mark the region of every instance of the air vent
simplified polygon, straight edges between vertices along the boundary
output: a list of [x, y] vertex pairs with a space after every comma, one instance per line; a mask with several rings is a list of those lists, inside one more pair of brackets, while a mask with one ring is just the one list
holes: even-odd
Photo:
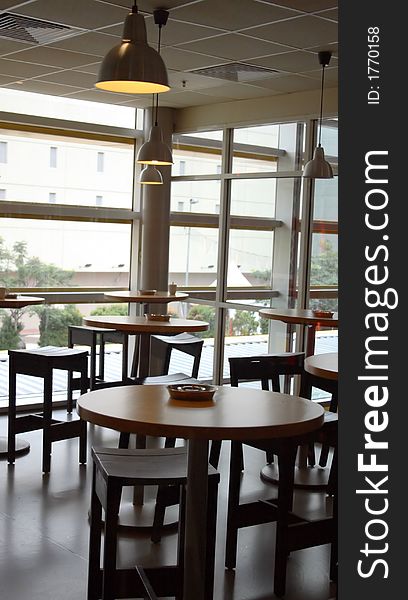
[[82, 31], [81, 29], [71, 27], [55, 23], [23, 16], [11, 13], [2, 13], [0, 16], [0, 37], [10, 38], [22, 42], [39, 45], [40, 44], [48, 44]]
[[230, 81], [246, 83], [269, 78], [275, 74], [279, 73], [279, 71], [275, 70], [248, 64], [235, 62], [230, 62], [212, 67], [193, 70], [192, 73], [199, 74], [204, 76], [227, 80]]

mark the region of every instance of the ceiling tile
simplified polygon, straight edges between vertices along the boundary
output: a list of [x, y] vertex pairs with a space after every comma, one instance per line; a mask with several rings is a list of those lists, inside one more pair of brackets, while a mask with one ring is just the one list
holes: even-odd
[[78, 88], [46, 82], [35, 80], [28, 80], [23, 81], [22, 85], [11, 84], [10, 87], [28, 92], [36, 93], [45, 94], [56, 96], [62, 96], [75, 91], [80, 88]]
[[[325, 85], [331, 86], [338, 83], [338, 67], [329, 67], [325, 69]], [[313, 78], [319, 81], [321, 81], [322, 72], [320, 68], [319, 70], [308, 71], [303, 74], [308, 77]]]
[[203, 55], [186, 51], [180, 50], [177, 48], [172, 48], [163, 48], [162, 52], [162, 56], [166, 64], [167, 68], [180, 71], [187, 71], [191, 70], [219, 64], [223, 62], [223, 58]]
[[28, 78], [37, 76], [57, 70], [55, 68], [26, 63], [7, 59], [0, 59], [0, 73], [5, 75], [12, 76], [19, 79]]
[[1, 87], [3, 85], [7, 86], [7, 84], [11, 83], [16, 80], [16, 77], [9, 76], [5, 75], [0, 75], [0, 83]]
[[[210, 37], [224, 32], [218, 28], [213, 28], [190, 24], [188, 26], [183, 22], [172, 20], [172, 14], [170, 14], [169, 19], [166, 25], [162, 30], [162, 45], [167, 46], [174, 45]], [[146, 25], [149, 43], [157, 47], [158, 31], [157, 25], [155, 25], [153, 17], [146, 18]]]
[[[152, 13], [154, 9], [158, 8], [162, 8], [167, 10], [187, 4], [191, 3], [193, 0], [138, 0], [137, 4], [139, 11]], [[96, 0], [102, 3], [107, 3], [128, 8], [131, 6], [131, 0]]]
[[280, 93], [291, 93], [293, 92], [311, 90], [320, 88], [319, 82], [310, 78], [301, 76], [301, 75], [290, 74], [284, 76], [274, 77], [268, 80], [264, 80], [258, 83], [259, 86], [268, 88]]
[[87, 90], [66, 94], [66, 96], [73, 98], [85, 100], [101, 102], [111, 104], [123, 103], [127, 99], [132, 99], [132, 96], [127, 94], [121, 94], [106, 92], [96, 89], [94, 90]]
[[272, 0], [256, 0], [269, 4], [269, 3], [285, 7], [299, 10], [307, 13], [337, 7], [338, 1], [336, 0]]
[[208, 95], [213, 95], [236, 100], [261, 97], [270, 95], [270, 90], [260, 87], [249, 85], [235, 83], [230, 85], [222, 85], [206, 90], [208, 91], [202, 90], [201, 93]]
[[337, 24], [312, 16], [304, 16], [302, 17], [294, 18], [280, 23], [270, 24], [259, 27], [248, 29], [246, 33], [255, 37], [278, 43], [287, 44], [294, 47], [301, 48], [321, 44], [326, 44], [337, 41], [338, 37], [338, 29]]
[[169, 80], [171, 89], [179, 91], [197, 91], [214, 87], [221, 85], [226, 82], [222, 80], [193, 73], [173, 71], [169, 71]]
[[51, 49], [45, 46], [40, 46], [35, 48], [31, 48], [27, 50], [17, 52], [9, 55], [8, 58], [18, 61], [64, 68], [73, 68], [93, 62], [99, 57], [95, 56], [56, 48]]
[[147, 98], [141, 95], [142, 96], [135, 96], [132, 100], [128, 100], [124, 102], [118, 103], [116, 103], [125, 106], [139, 108], [146, 108], [150, 106], [151, 104], [151, 98], [150, 100]]
[[73, 51], [87, 53], [93, 55], [102, 57], [115, 45], [119, 42], [116, 37], [97, 32], [87, 32], [80, 35], [77, 35], [48, 45], [49, 48], [56, 48]]
[[180, 45], [179, 48], [221, 57], [232, 60], [248, 60], [254, 57], [268, 55], [285, 51], [288, 47], [234, 33], [220, 35], [213, 38]]
[[2, 11], [10, 8], [16, 5], [16, 4], [20, 4], [22, 3], [17, 0], [0, 0], [0, 10]]
[[[318, 55], [316, 53], [295, 51], [293, 52], [265, 57], [253, 60], [252, 63], [261, 66], [286, 72], [299, 73], [312, 70], [319, 66]], [[333, 62], [336, 59], [332, 58]]]
[[32, 17], [69, 25], [86, 29], [94, 29], [123, 21], [128, 11], [123, 7], [97, 2], [94, 0], [80, 0], [80, 11], [78, 8], [78, 0], [36, 0], [35, 2], [27, 4], [22, 4], [12, 12], [19, 14], [27, 15]]
[[81, 72], [90, 74], [94, 75], [98, 75], [100, 67], [100, 65], [102, 61], [98, 61], [98, 62], [80, 66], [77, 70]]
[[93, 88], [96, 81], [95, 75], [81, 72], [73, 70], [64, 70], [54, 73], [40, 76], [38, 79], [42, 81], [60, 84], [73, 86], [84, 89]]
[[272, 22], [293, 16], [293, 12], [284, 8], [277, 7], [273, 5], [255, 2], [251, 0], [203, 0], [200, 2], [176, 9], [171, 14], [172, 18], [183, 21], [216, 27], [232, 31], [248, 27]]
[[337, 8], [329, 10], [326, 11], [323, 11], [319, 13], [318, 14], [319, 17], [322, 17], [333, 20], [337, 22], [338, 22], [339, 19], [337, 18], [339, 17]]
[[5, 37], [0, 37], [0, 56], [7, 55], [9, 53], [29, 48], [33, 46], [33, 44], [22, 43], [17, 41], [12, 40]]

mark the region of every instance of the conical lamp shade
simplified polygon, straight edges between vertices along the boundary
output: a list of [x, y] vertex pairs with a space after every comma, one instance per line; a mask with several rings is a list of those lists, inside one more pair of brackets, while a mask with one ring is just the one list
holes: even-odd
[[317, 146], [314, 151], [313, 159], [308, 162], [305, 166], [303, 174], [303, 177], [309, 178], [324, 179], [333, 178], [333, 173], [331, 165], [325, 159], [324, 149], [320, 146]]
[[152, 165], [169, 165], [173, 164], [172, 154], [170, 149], [163, 141], [162, 129], [157, 125], [155, 125], [151, 128], [149, 140], [143, 144], [139, 151], [137, 158], [137, 163]]
[[139, 14], [135, 6], [127, 16], [125, 22], [122, 42], [111, 49], [105, 57], [101, 65], [97, 82], [95, 86], [100, 89], [113, 92], [119, 92], [131, 94], [152, 94], [164, 92], [169, 90], [167, 70], [160, 54], [147, 43], [146, 27], [143, 15]]
[[140, 184], [145, 185], [163, 185], [163, 179], [161, 174], [153, 165], [148, 165], [142, 170], [140, 178]]

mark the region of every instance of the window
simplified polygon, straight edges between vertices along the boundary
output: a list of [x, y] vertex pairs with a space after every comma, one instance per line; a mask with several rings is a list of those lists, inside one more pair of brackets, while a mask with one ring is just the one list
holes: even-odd
[[49, 166], [52, 168], [56, 168], [57, 166], [57, 147], [50, 147], [50, 162]]
[[50, 192], [49, 195], [49, 203], [56, 203], [56, 196], [57, 196], [55, 192]]
[[96, 206], [102, 206], [103, 202], [103, 196], [99, 195], [96, 195], [96, 197], [95, 202]]
[[0, 200], [5, 200], [6, 198], [6, 189], [0, 189]]
[[185, 175], [185, 173], [186, 161], [182, 160], [181, 160], [179, 164], [179, 175]]
[[104, 160], [105, 154], [102, 152], [98, 152], [97, 155], [97, 172], [104, 172]]
[[5, 164], [7, 163], [7, 142], [1, 141], [0, 144], [0, 163]]
[[184, 201], [178, 201], [177, 206], [177, 211], [179, 212], [183, 212], [184, 210]]

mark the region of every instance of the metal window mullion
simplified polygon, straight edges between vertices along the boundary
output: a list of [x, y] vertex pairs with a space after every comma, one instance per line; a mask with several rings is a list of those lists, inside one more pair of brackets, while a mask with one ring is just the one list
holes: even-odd
[[42, 218], [63, 220], [64, 218], [68, 220], [108, 221], [113, 222], [123, 221], [127, 222], [139, 218], [139, 214], [130, 209], [112, 208], [55, 204], [22, 202], [2, 201], [0, 208], [0, 216], [7, 218]]
[[[226, 301], [227, 293], [227, 280], [228, 258], [230, 219], [231, 193], [231, 180], [224, 178], [221, 184], [220, 213], [219, 218], [219, 240], [217, 266], [216, 310], [213, 371], [215, 384], [221, 384], [223, 379], [224, 346], [225, 338], [225, 320], [227, 309], [221, 305]], [[231, 172], [232, 168], [233, 138], [233, 129], [225, 129], [223, 138], [222, 161], [222, 173]]]

